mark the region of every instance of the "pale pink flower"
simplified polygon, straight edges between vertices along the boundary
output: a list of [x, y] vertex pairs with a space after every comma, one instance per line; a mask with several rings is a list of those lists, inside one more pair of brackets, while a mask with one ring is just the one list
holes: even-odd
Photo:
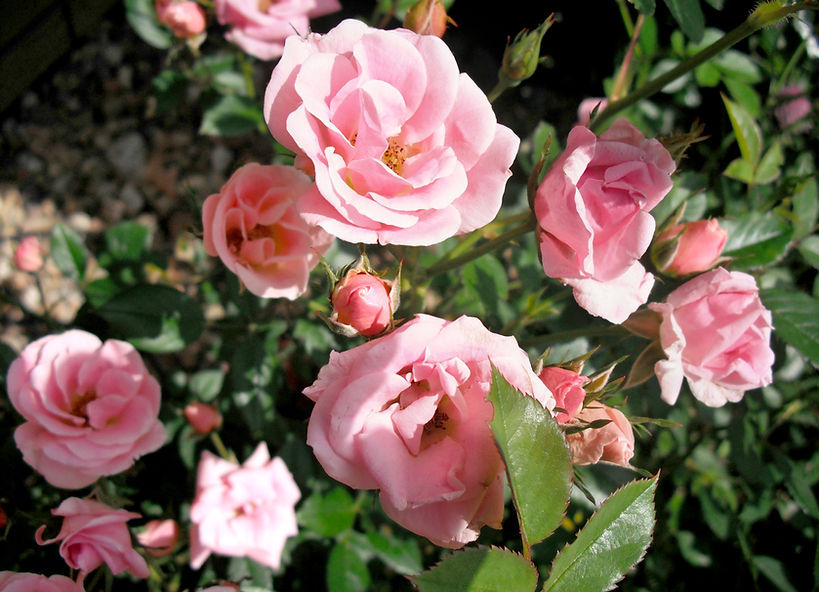
[[655, 222], [649, 212], [672, 188], [671, 174], [676, 167], [672, 157], [659, 141], [646, 138], [626, 120], [618, 119], [599, 138], [587, 128], [577, 125], [570, 132], [566, 149], [551, 167], [537, 191], [534, 207], [537, 218], [541, 258], [545, 273], [573, 287], [574, 296], [579, 305], [590, 313], [614, 323], [620, 323], [646, 301], [655, 280], [638, 261], [647, 249], [653, 237]]
[[83, 586], [67, 577], [59, 575], [55, 575], [48, 577], [43, 575], [25, 572], [0, 571], [0, 592], [84, 592]]
[[548, 366], [543, 368], [538, 376], [552, 393], [555, 399], [555, 408], [564, 410], [556, 412], [555, 419], [560, 423], [565, 423], [574, 417], [581, 410], [586, 394], [582, 386], [589, 382], [589, 378], [571, 370], [555, 366]]
[[273, 137], [297, 154], [296, 164], [315, 174], [315, 185], [299, 206], [303, 217], [348, 242], [413, 245], [429, 245], [485, 225], [496, 216], [520, 139], [511, 130], [498, 124], [487, 97], [467, 75], [460, 73], [450, 49], [438, 37], [417, 34], [405, 29], [385, 30], [371, 28], [359, 21], [345, 20], [325, 35], [292, 36], [287, 40], [284, 54], [272, 74], [265, 96], [264, 113]]
[[334, 288], [331, 297], [333, 312], [332, 320], [350, 326], [363, 336], [370, 337], [380, 334], [389, 326], [392, 320], [392, 304], [390, 293], [392, 283], [370, 274], [363, 272], [354, 272], [341, 279]]
[[676, 401], [684, 376], [695, 398], [710, 406], [719, 406], [740, 400], [745, 391], [771, 384], [774, 354], [770, 347], [772, 324], [771, 314], [760, 301], [756, 281], [748, 274], [718, 268], [693, 278], [669, 294], [665, 303], [651, 303], [648, 307], [661, 315], [660, 342], [667, 358], [656, 363], [655, 372], [660, 383], [662, 399], [671, 405]]
[[571, 452], [573, 464], [578, 465], [594, 464], [603, 461], [625, 466], [630, 466], [630, 460], [633, 456], [635, 441], [632, 427], [629, 421], [621, 411], [598, 402], [594, 402], [583, 408], [577, 416], [565, 425], [572, 427], [582, 427], [596, 421], [609, 421], [604, 425], [597, 427], [587, 427], [578, 431], [567, 434], [566, 439]]
[[596, 108], [598, 114], [607, 108], [608, 104], [608, 100], [604, 97], [585, 98], [578, 107], [577, 116], [578, 124], [585, 126], [589, 123], [591, 114]]
[[305, 222], [299, 214], [298, 201], [311, 184], [310, 179], [302, 172], [292, 167], [249, 163], [236, 170], [219, 193], [208, 196], [203, 206], [204, 248], [211, 256], [219, 256], [226, 267], [236, 274], [249, 291], [261, 297], [295, 299], [306, 291], [310, 272], [319, 263], [319, 255], [328, 249], [334, 238], [321, 229]]
[[43, 254], [44, 252], [39, 240], [36, 236], [26, 236], [19, 244], [15, 250], [14, 255], [15, 266], [21, 271], [30, 272], [38, 271], [43, 265]]
[[87, 574], [105, 563], [115, 575], [125, 571], [138, 578], [148, 578], [149, 571], [145, 560], [133, 549], [129, 530], [125, 522], [133, 518], [140, 518], [139, 514], [113, 508], [94, 500], [71, 497], [64, 500], [57, 509], [51, 511], [53, 515], [63, 517], [61, 529], [56, 537], [46, 540], [42, 538], [46, 525], [41, 526], [35, 533], [35, 541], [41, 545], [60, 542], [59, 552], [68, 565], [80, 572], [79, 581], [81, 582]]
[[257, 562], [275, 569], [279, 567], [282, 551], [287, 538], [298, 533], [294, 507], [300, 496], [299, 489], [281, 458], [271, 459], [266, 444], [260, 443], [250, 457], [241, 466], [218, 457], [206, 451], [202, 455], [198, 469], [196, 495], [190, 510], [190, 516], [193, 526], [191, 533], [191, 566], [198, 570], [211, 553], [230, 556], [246, 556]]
[[146, 523], [144, 530], [137, 534], [137, 541], [144, 547], [146, 547], [145, 552], [154, 557], [162, 557], [172, 553], [180, 535], [180, 529], [178, 524], [175, 520], [169, 519], [164, 520], [152, 520]]
[[308, 426], [307, 441], [329, 476], [354, 488], [380, 490], [380, 503], [387, 514], [399, 524], [443, 547], [458, 548], [477, 538], [482, 525], [500, 529], [503, 512], [504, 465], [488, 424], [494, 410], [486, 398], [492, 380], [492, 365], [518, 390], [533, 397], [550, 410], [556, 405], [553, 396], [532, 370], [527, 354], [521, 350], [514, 338], [490, 333], [477, 318], [463, 317], [451, 322], [425, 315], [420, 315], [384, 336], [342, 353], [332, 352], [328, 363], [320, 370], [317, 380], [303, 392], [316, 402]]
[[26, 462], [54, 486], [69, 489], [85, 487], [100, 477], [119, 473], [133, 466], [135, 459], [159, 448], [165, 441], [165, 431], [158, 417], [160, 402], [160, 385], [148, 372], [135, 347], [123, 341], [109, 340], [103, 343], [94, 335], [81, 330], [73, 330], [60, 334], [47, 336], [30, 343], [8, 369], [7, 389], [10, 402], [27, 421], [15, 430], [14, 439]]
[[188, 38], [198, 35], [206, 29], [206, 17], [204, 9], [196, 2], [191, 0], [155, 0], [155, 6], [159, 22], [170, 28], [175, 36], [179, 38]]
[[674, 225], [660, 234], [656, 240], [656, 247], [662, 250], [665, 245], [674, 244], [673, 253], [667, 254], [667, 262], [660, 266], [660, 271], [673, 275], [688, 275], [705, 271], [717, 264], [727, 239], [727, 232], [721, 227], [716, 219], [710, 219]]
[[208, 434], [221, 426], [222, 422], [222, 417], [218, 410], [212, 405], [200, 402], [192, 402], [186, 406], [183, 412], [186, 419], [191, 426], [198, 432], [202, 434]]
[[337, 0], [215, 0], [216, 18], [222, 25], [231, 25], [224, 38], [238, 46], [247, 53], [263, 60], [271, 60], [282, 55], [285, 40], [292, 35], [303, 36], [310, 32], [309, 20], [340, 10], [341, 6]]

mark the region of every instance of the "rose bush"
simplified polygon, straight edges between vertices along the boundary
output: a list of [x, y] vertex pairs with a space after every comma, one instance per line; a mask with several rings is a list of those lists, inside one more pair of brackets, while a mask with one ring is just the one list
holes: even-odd
[[482, 525], [499, 528], [503, 513], [504, 466], [488, 425], [494, 411], [486, 398], [491, 382], [492, 364], [519, 391], [532, 396], [551, 411], [555, 404], [553, 396], [532, 371], [528, 357], [513, 338], [490, 333], [476, 318], [462, 317], [452, 322], [425, 315], [420, 315], [387, 335], [342, 353], [332, 352], [328, 363], [320, 370], [317, 380], [303, 392], [315, 402], [308, 426], [307, 441], [329, 476], [357, 489], [379, 489], [382, 507], [393, 520], [439, 545], [456, 549], [477, 538]]
[[341, 6], [337, 0], [215, 0], [216, 15], [219, 23], [231, 26], [225, 35], [227, 40], [235, 44], [248, 54], [263, 60], [270, 60], [280, 56], [283, 50], [285, 39], [292, 35], [306, 35], [310, 32], [308, 20], [340, 10]]
[[496, 216], [519, 142], [514, 132], [499, 124], [485, 95], [466, 74], [460, 74], [451, 51], [441, 39], [401, 29], [387, 31], [371, 28], [359, 21], [345, 20], [325, 35], [292, 36], [287, 40], [283, 56], [273, 72], [265, 94], [264, 114], [273, 137], [297, 154], [297, 164], [315, 174], [315, 185], [300, 204], [303, 217], [344, 240], [354, 242], [427, 246], [485, 225]]
[[621, 323], [648, 299], [654, 280], [638, 261], [647, 249], [653, 237], [655, 222], [649, 212], [672, 188], [671, 174], [675, 168], [674, 160], [658, 140], [645, 138], [634, 126], [624, 119], [618, 119], [599, 138], [585, 126], [575, 126], [570, 133], [566, 149], [553, 164], [538, 188], [534, 203], [542, 264], [546, 274], [571, 286], [577, 303], [590, 313], [615, 323]]
[[745, 391], [771, 383], [774, 354], [770, 347], [772, 324], [771, 314], [760, 301], [756, 281], [748, 274], [718, 268], [693, 278], [672, 292], [663, 303], [650, 303], [648, 307], [661, 315], [660, 342], [667, 358], [656, 363], [655, 372], [660, 383], [662, 399], [671, 405], [676, 401], [684, 376], [695, 397], [710, 407], [740, 400]]
[[219, 257], [228, 269], [235, 273], [249, 291], [261, 297], [295, 299], [306, 291], [310, 271], [318, 264], [320, 254], [328, 250], [333, 238], [321, 229], [305, 222], [299, 215], [298, 200], [310, 186], [310, 178], [292, 167], [249, 163], [236, 170], [219, 193], [209, 196], [203, 204], [204, 248], [210, 255]]
[[48, 577], [43, 575], [25, 572], [21, 573], [17, 573], [8, 571], [0, 571], [0, 592], [84, 592], [82, 585], [64, 576], [59, 575], [55, 575]]
[[42, 536], [46, 525], [41, 526], [35, 533], [35, 541], [41, 545], [60, 542], [59, 552], [68, 565], [80, 572], [78, 580], [81, 583], [87, 574], [105, 563], [115, 575], [125, 571], [138, 578], [148, 578], [149, 572], [146, 562], [132, 547], [130, 532], [126, 524], [131, 518], [140, 518], [140, 514], [112, 508], [96, 500], [71, 497], [64, 500], [56, 509], [52, 510], [52, 515], [64, 517], [61, 528], [56, 537], [46, 540]]
[[300, 496], [300, 492], [284, 462], [279, 457], [271, 460], [266, 444], [261, 443], [241, 467], [206, 451], [202, 454], [197, 473], [197, 491], [190, 510], [190, 518], [193, 525], [191, 532], [191, 567], [199, 569], [211, 553], [232, 556], [246, 556], [263, 565], [278, 568], [286, 539], [298, 533], [294, 507]]
[[712, 268], [717, 264], [727, 239], [727, 232], [721, 227], [716, 219], [709, 219], [674, 225], [661, 233], [655, 241], [655, 246], [658, 252], [671, 251], [663, 253], [663, 260], [658, 267], [661, 271], [670, 275], [688, 275], [705, 271]]
[[124, 341], [110, 340], [103, 343], [94, 335], [80, 330], [71, 330], [60, 334], [43, 337], [29, 344], [8, 369], [7, 389], [10, 402], [26, 421], [15, 430], [14, 439], [26, 462], [54, 486], [69, 489], [85, 487], [100, 477], [119, 473], [131, 467], [136, 459], [159, 448], [165, 442], [165, 431], [158, 417], [160, 402], [160, 385], [148, 372], [134, 347]]

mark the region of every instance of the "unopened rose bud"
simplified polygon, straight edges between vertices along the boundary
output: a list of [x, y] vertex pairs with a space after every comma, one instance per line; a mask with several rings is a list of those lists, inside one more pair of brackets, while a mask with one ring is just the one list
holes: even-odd
[[442, 37], [445, 32], [447, 27], [447, 23], [452, 21], [447, 15], [446, 10], [441, 0], [420, 0], [407, 10], [403, 23], [404, 28], [409, 29], [419, 34], [430, 35]]
[[709, 270], [719, 263], [721, 254], [727, 239], [727, 232], [721, 227], [716, 219], [710, 219], [674, 225], [661, 233], [652, 249], [652, 255], [659, 270], [664, 273], [674, 276], [688, 275]]
[[783, 129], [792, 127], [793, 131], [801, 132], [811, 128], [811, 124], [807, 120], [797, 126], [796, 124], [803, 121], [813, 108], [811, 102], [805, 95], [805, 89], [799, 85], [787, 85], [780, 90], [779, 97], [784, 101], [773, 111], [779, 125]]
[[220, 427], [222, 423], [222, 419], [221, 415], [217, 409], [211, 405], [199, 402], [193, 402], [186, 406], [184, 413], [185, 417], [191, 426], [198, 432], [202, 434], [208, 434]]
[[594, 97], [585, 99], [581, 102], [577, 110], [578, 124], [587, 126], [594, 111], [595, 114], [604, 111], [608, 105], [608, 100], [604, 97]]
[[7, 515], [4, 509], [0, 506], [0, 529], [4, 529], [6, 527], [8, 520]]
[[137, 540], [142, 546], [146, 547], [145, 552], [149, 555], [155, 557], [160, 557], [165, 556], [173, 552], [175, 546], [178, 541], [180, 532], [178, 523], [173, 520], [170, 519], [166, 520], [153, 520], [148, 522], [145, 526], [145, 530], [136, 536]]
[[356, 332], [366, 337], [370, 337], [380, 334], [388, 328], [392, 321], [392, 301], [390, 292], [393, 283], [366, 272], [357, 272], [353, 270], [346, 275], [336, 284], [331, 296], [331, 302], [334, 310], [332, 320], [338, 323], [352, 327]]
[[202, 7], [194, 1], [187, 0], [183, 1], [173, 0], [157, 0], [155, 4], [157, 15], [159, 22], [170, 28], [176, 37], [184, 39], [196, 36], [203, 32], [206, 27], [206, 16]]
[[14, 261], [17, 268], [22, 271], [29, 272], [34, 272], [39, 270], [43, 265], [43, 249], [37, 237], [33, 236], [26, 236], [17, 247], [14, 253]]
[[546, 366], [538, 375], [542, 382], [547, 386], [554, 396], [558, 410], [555, 417], [559, 423], [566, 423], [579, 413], [583, 405], [586, 395], [583, 385], [589, 382], [589, 378], [571, 370], [556, 366]]
[[540, 55], [541, 42], [545, 33], [554, 22], [553, 16], [549, 16], [538, 28], [533, 31], [524, 30], [518, 33], [511, 44], [507, 44], [504, 54], [499, 76], [502, 80], [506, 80], [508, 86], [515, 86], [524, 80], [532, 76], [541, 60]]

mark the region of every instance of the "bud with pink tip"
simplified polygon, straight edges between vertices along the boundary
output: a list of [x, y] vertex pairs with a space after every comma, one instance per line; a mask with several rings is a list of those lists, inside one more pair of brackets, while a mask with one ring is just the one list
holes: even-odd
[[137, 535], [137, 541], [144, 547], [147, 554], [154, 557], [160, 557], [168, 555], [173, 552], [175, 546], [179, 539], [180, 531], [178, 523], [170, 518], [166, 520], [151, 520], [145, 526], [145, 530]]
[[43, 255], [44, 251], [39, 239], [35, 236], [27, 236], [19, 244], [14, 253], [14, 261], [17, 268], [22, 271], [29, 272], [37, 272], [43, 265]]
[[383, 332], [391, 325], [393, 311], [391, 295], [393, 283], [366, 272], [354, 269], [348, 272], [334, 287], [331, 297], [333, 312], [331, 320], [354, 329], [356, 333], [370, 338]]
[[206, 16], [202, 7], [194, 1], [188, 0], [157, 0], [155, 6], [159, 22], [169, 27], [175, 36], [182, 39], [186, 39], [198, 35], [206, 29]]
[[710, 219], [674, 225], [662, 232], [656, 240], [652, 251], [652, 255], [659, 270], [669, 275], [675, 276], [688, 275], [709, 270], [721, 261], [720, 256], [727, 240], [727, 232], [721, 227], [716, 219]]
[[185, 417], [189, 424], [198, 432], [202, 434], [208, 434], [221, 426], [222, 422], [222, 417], [218, 410], [213, 406], [202, 402], [191, 402], [184, 410]]
[[403, 23], [404, 28], [409, 29], [419, 34], [442, 37], [446, 30], [448, 22], [453, 22], [447, 15], [446, 10], [441, 0], [420, 0], [407, 10]]

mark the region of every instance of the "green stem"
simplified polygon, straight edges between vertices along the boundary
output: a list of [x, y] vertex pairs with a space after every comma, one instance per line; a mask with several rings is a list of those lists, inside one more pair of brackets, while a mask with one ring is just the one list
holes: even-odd
[[671, 82], [693, 70], [698, 66], [757, 31], [799, 11], [809, 9], [814, 10], [819, 9], [819, 0], [804, 0], [796, 4], [785, 6], [776, 6], [772, 3], [759, 5], [744, 22], [704, 49], [680, 63], [673, 69], [651, 80], [625, 97], [611, 103], [594, 118], [588, 126], [592, 131], [596, 131], [617, 113], [658, 92]]
[[591, 337], [596, 336], [600, 337], [611, 336], [625, 336], [630, 333], [620, 325], [611, 325], [603, 327], [591, 327], [552, 333], [532, 337], [525, 339], [519, 340], [519, 345], [523, 348], [545, 345], [558, 342], [565, 341], [580, 337]]
[[231, 462], [235, 462], [235, 458], [231, 455], [225, 446], [221, 438], [216, 431], [210, 432], [210, 438], [215, 447], [221, 456], [226, 460]]
[[510, 241], [535, 229], [536, 225], [536, 221], [534, 216], [531, 212], [527, 212], [527, 218], [525, 222], [478, 246], [468, 252], [450, 259], [443, 260], [436, 263], [426, 270], [426, 276], [431, 277], [461, 266], [464, 264], [476, 259], [483, 255], [503, 246]]

